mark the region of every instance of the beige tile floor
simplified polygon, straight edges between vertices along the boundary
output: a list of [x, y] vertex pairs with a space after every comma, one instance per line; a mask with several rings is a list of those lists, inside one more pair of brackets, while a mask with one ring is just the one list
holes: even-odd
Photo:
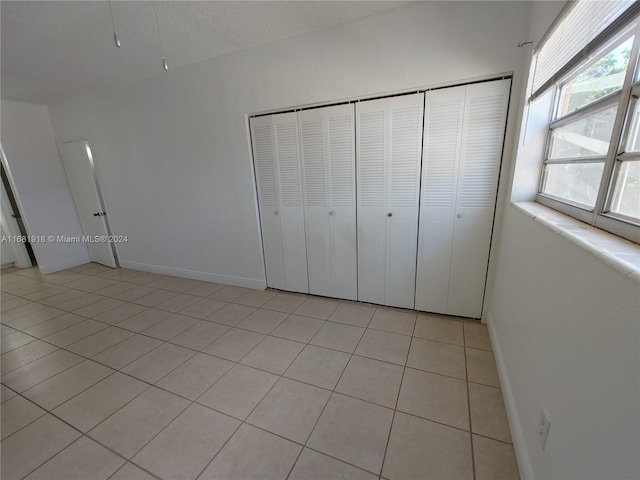
[[260, 291], [90, 264], [45, 276], [34, 269], [5, 271], [1, 277], [1, 397], [1, 478], [10, 479], [277, 479], [518, 479], [513, 447], [487, 328], [475, 322], [274, 291]]

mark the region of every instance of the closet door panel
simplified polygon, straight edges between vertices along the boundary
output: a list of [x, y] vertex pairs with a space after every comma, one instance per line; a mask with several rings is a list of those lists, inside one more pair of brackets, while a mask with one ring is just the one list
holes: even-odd
[[327, 296], [331, 295], [331, 268], [330, 229], [328, 211], [329, 206], [327, 165], [326, 158], [326, 134], [325, 115], [321, 108], [298, 113], [298, 118], [304, 190], [304, 204], [309, 290], [311, 294]]
[[415, 305], [416, 309], [438, 313], [447, 313], [447, 307], [455, 218], [456, 196], [462, 136], [466, 87], [462, 86], [426, 92], [425, 109], [421, 195]]
[[357, 281], [356, 204], [355, 143], [354, 106], [350, 104], [326, 108], [328, 157], [330, 212], [329, 210], [332, 277], [332, 297], [357, 300]]
[[310, 109], [298, 113], [304, 186], [306, 234], [310, 293], [338, 298], [355, 299], [357, 294], [357, 273], [355, 191], [354, 114], [352, 105]]
[[331, 230], [331, 242], [333, 247], [332, 266], [332, 271], [333, 297], [353, 300], [357, 300], [357, 262], [355, 213], [353, 217], [343, 221], [343, 220], [336, 218], [332, 221]]
[[384, 304], [386, 268], [386, 219], [360, 219], [365, 213], [359, 210], [358, 245], [358, 300], [364, 302]]
[[386, 264], [386, 232], [387, 216], [386, 173], [388, 161], [387, 145], [388, 117], [387, 99], [356, 103], [356, 143], [358, 248], [358, 301], [385, 304]]
[[492, 221], [484, 223], [457, 222], [455, 226], [453, 250], [448, 298], [447, 314], [451, 315], [474, 318], [480, 318], [482, 313], [482, 306], [486, 281], [489, 249], [492, 229]]
[[286, 285], [282, 231], [279, 212], [279, 200], [277, 180], [277, 167], [275, 161], [275, 149], [272, 117], [260, 117], [250, 119], [254, 161], [262, 237], [264, 249], [267, 281], [269, 287], [281, 289], [286, 289]]
[[278, 167], [278, 174], [281, 209], [280, 213], [283, 236], [285, 275], [286, 279], [286, 289], [297, 292], [308, 293], [308, 283], [302, 181], [298, 138], [297, 117], [295, 113], [273, 115], [275, 133], [276, 159]]
[[477, 318], [481, 316], [488, 264], [500, 166], [502, 155], [510, 86], [510, 79], [467, 86], [464, 127], [456, 208], [453, 249], [447, 310], [449, 314]]
[[407, 308], [414, 308], [416, 255], [418, 227], [421, 153], [422, 143], [424, 94], [388, 98], [388, 156], [386, 181], [387, 197], [386, 272], [385, 297], [385, 305]]

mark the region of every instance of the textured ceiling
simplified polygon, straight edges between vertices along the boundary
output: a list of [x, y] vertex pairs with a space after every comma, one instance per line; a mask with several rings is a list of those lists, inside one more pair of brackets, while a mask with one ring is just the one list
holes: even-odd
[[0, 3], [1, 23], [1, 94], [4, 99], [45, 104], [57, 102], [69, 97], [118, 86], [162, 72], [160, 45], [155, 20], [154, 9], [157, 13], [161, 39], [170, 70], [246, 48], [305, 33], [400, 6], [411, 2], [379, 1], [174, 1], [156, 2], [134, 1], [112, 1], [113, 17], [123, 47], [117, 48], [114, 43], [109, 4], [105, 1], [4, 1]]

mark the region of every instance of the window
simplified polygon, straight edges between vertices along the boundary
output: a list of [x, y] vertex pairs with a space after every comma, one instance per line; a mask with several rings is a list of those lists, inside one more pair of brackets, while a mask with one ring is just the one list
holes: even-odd
[[[640, 243], [640, 71], [638, 59], [640, 48], [640, 32], [639, 19], [632, 17], [618, 23], [615, 29], [603, 27], [601, 36], [596, 36], [584, 49], [585, 56], [572, 59], [568, 64], [555, 66], [562, 74], [547, 74], [552, 84], [540, 87], [533, 97], [554, 88], [555, 99], [548, 130], [547, 143], [537, 201], [591, 224]], [[534, 57], [534, 63], [544, 59], [546, 45], [557, 47], [558, 42], [553, 39], [557, 31], [553, 31]], [[566, 37], [568, 31], [563, 31], [563, 22], [572, 21], [571, 10], [556, 27]], [[589, 3], [583, 0], [574, 4], [575, 11], [582, 3]], [[617, 12], [625, 19], [624, 12]]]

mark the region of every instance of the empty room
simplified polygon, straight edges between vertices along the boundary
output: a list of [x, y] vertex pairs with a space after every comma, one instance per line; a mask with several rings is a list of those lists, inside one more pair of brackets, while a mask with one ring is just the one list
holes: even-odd
[[3, 480], [339, 480], [399, 480], [640, 479], [640, 3], [632, 0], [522, 1], [123, 1], [1, 1], [0, 8], [1, 253], [0, 476]]

